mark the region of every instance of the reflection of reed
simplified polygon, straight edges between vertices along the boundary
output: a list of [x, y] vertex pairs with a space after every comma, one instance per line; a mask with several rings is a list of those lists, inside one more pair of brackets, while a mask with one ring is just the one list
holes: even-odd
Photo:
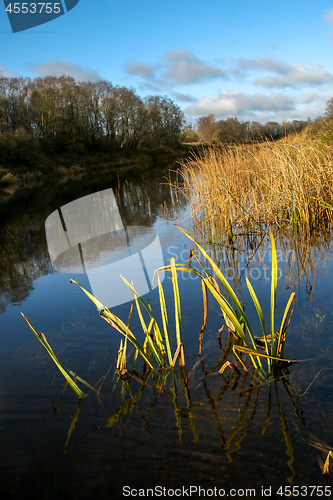
[[287, 424], [284, 415], [280, 398], [278, 385], [276, 380], [275, 385], [277, 398], [278, 406], [282, 429], [286, 444], [286, 450], [287, 454], [290, 458], [287, 463], [290, 469], [292, 474], [287, 478], [290, 484], [292, 484], [293, 479], [295, 476], [295, 472], [293, 466], [294, 461], [293, 450], [291, 442], [291, 438], [289, 433]]
[[[316, 235], [308, 239], [296, 237], [287, 232], [275, 234], [280, 274], [284, 276], [284, 280], [290, 286], [295, 286], [304, 278], [309, 293], [313, 291], [317, 274], [322, 275], [326, 273], [332, 257], [332, 248], [330, 235], [326, 233]], [[232, 244], [215, 245], [205, 245], [207, 251], [219, 265], [222, 272], [237, 288], [242, 278], [247, 275], [255, 279], [260, 276], [268, 279], [270, 275], [269, 267], [271, 256], [271, 249], [269, 239], [265, 234], [252, 234], [251, 238], [247, 235], [243, 234], [238, 236]]]
[[[204, 377], [203, 380], [203, 384], [205, 392], [214, 416], [214, 419], [216, 423], [219, 435], [220, 441], [220, 446], [223, 447], [225, 443], [222, 425], [219, 419], [218, 412], [217, 408], [216, 407], [214, 399], [212, 398], [206, 381], [206, 377]], [[205, 374], [205, 376], [208, 376], [208, 371], [207, 373], [206, 367], [202, 359], [202, 369]]]
[[[259, 394], [259, 386], [255, 392], [255, 396], [254, 401], [247, 425], [245, 425], [246, 420], [248, 412], [249, 413], [252, 394], [253, 390], [248, 392], [246, 400], [244, 407], [241, 411], [241, 415], [238, 421], [235, 426], [235, 429], [231, 432], [226, 440], [225, 447], [227, 451], [227, 456], [230, 463], [233, 459], [232, 458], [232, 454], [239, 450], [241, 443], [245, 437], [248, 430], [252, 425], [256, 411]], [[251, 382], [252, 382], [255, 376], [254, 373]], [[232, 444], [233, 444], [233, 448], [230, 450]], [[236, 439], [237, 433], [239, 435]]]
[[[120, 392], [124, 387], [125, 391], [122, 398], [129, 396], [122, 405], [118, 406], [116, 413], [109, 417], [107, 423], [99, 428], [110, 428], [120, 422], [121, 418], [133, 412], [144, 393], [153, 395], [152, 402], [144, 407], [149, 414], [142, 418], [151, 429], [150, 417], [161, 394], [170, 394], [172, 398], [175, 419], [178, 430], [179, 443], [182, 441], [182, 412], [180, 389], [185, 397], [194, 443], [200, 439], [195, 426], [196, 413], [195, 408], [198, 404], [202, 405], [202, 400], [194, 402], [187, 381], [187, 376], [173, 368], [156, 372], [150, 371], [141, 376], [135, 372], [128, 372], [125, 378], [114, 380]], [[217, 372], [213, 373], [202, 360], [200, 364], [204, 376], [191, 383], [197, 387], [198, 381], [202, 382], [204, 393], [213, 416], [217, 427], [221, 447], [225, 450], [229, 463], [233, 460], [232, 456], [241, 448], [241, 444], [250, 428], [254, 422], [259, 402], [259, 396], [261, 389], [268, 386], [268, 400], [266, 416], [262, 428], [262, 435], [264, 435], [270, 422], [272, 411], [272, 404], [271, 379], [265, 382], [258, 382], [256, 371], [253, 371], [248, 388], [244, 389], [247, 373], [241, 383], [239, 395], [246, 398], [237, 421], [233, 423], [233, 430], [226, 436], [220, 416], [220, 407], [224, 396], [231, 390], [235, 389], [235, 374], [231, 371], [227, 379], [220, 377], [224, 382], [218, 393], [212, 394], [208, 381], [212, 375], [217, 376]], [[289, 458], [288, 465], [294, 474], [292, 466], [293, 458], [291, 440], [285, 420], [279, 389], [280, 381], [291, 403], [298, 421], [304, 425], [303, 411], [299, 403], [298, 398], [289, 381], [282, 377], [273, 379], [277, 400], [278, 409]], [[134, 391], [130, 388], [132, 379], [139, 383], [139, 389]], [[71, 423], [68, 440], [74, 427]], [[236, 386], [239, 383], [237, 377]]]

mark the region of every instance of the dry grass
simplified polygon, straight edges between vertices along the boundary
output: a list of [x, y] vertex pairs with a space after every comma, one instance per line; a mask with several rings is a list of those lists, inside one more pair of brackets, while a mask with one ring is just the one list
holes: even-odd
[[17, 189], [19, 185], [19, 180], [18, 176], [4, 170], [0, 168], [0, 189], [5, 193], [9, 195], [12, 195]]
[[249, 145], [226, 146], [212, 147], [202, 151], [200, 155], [194, 156], [182, 165], [182, 173], [184, 180], [184, 190], [190, 200], [193, 219], [196, 229], [206, 241], [218, 241], [222, 234], [231, 234], [238, 230], [257, 230], [261, 227], [276, 227], [280, 229], [291, 228], [309, 235], [315, 229], [331, 223], [331, 211], [325, 208], [318, 200], [333, 204], [333, 148], [325, 144], [312, 141], [308, 139], [298, 144], [280, 142]]

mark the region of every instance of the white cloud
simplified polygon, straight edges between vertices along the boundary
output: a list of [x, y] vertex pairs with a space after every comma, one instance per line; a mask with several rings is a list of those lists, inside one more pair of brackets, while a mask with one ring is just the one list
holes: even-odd
[[[329, 9], [324, 11], [324, 20], [330, 24], [332, 30], [333, 32], [333, 9]], [[333, 38], [333, 34], [331, 34], [331, 38]]]
[[251, 112], [264, 111], [262, 110], [275, 112], [277, 111], [293, 109], [293, 100], [291, 97], [284, 94], [273, 94], [269, 95], [259, 94], [247, 94], [237, 90], [233, 90], [231, 91], [225, 91], [214, 95], [213, 99], [205, 97], [200, 98], [192, 105], [187, 108], [186, 112], [190, 114], [202, 114], [203, 110], [207, 114], [212, 113], [216, 115], [225, 116], [244, 114]]
[[142, 62], [138, 62], [132, 59], [128, 60], [125, 64], [125, 68], [126, 72], [130, 75], [137, 75], [145, 79], [146, 79], [150, 80], [155, 78], [155, 70], [153, 66], [149, 64]]
[[203, 61], [198, 58], [186, 49], [180, 49], [164, 54], [165, 60], [169, 63], [170, 67], [164, 76], [167, 80], [171, 80], [174, 84], [182, 84], [184, 85], [197, 83], [218, 78], [222, 78], [226, 75], [222, 70]]
[[95, 82], [102, 79], [98, 72], [90, 68], [76, 65], [67, 59], [61, 60], [50, 59], [48, 62], [42, 63], [36, 66], [34, 66], [33, 70], [36, 75], [40, 77], [53, 76], [57, 76], [59, 77], [64, 75], [73, 77], [76, 81], [88, 81]]
[[290, 64], [278, 59], [272, 58], [268, 58], [246, 59], [240, 58], [235, 61], [237, 65], [235, 71], [236, 75], [244, 75], [249, 72], [254, 71], [261, 71], [275, 74], [267, 76], [262, 76], [255, 79], [253, 83], [268, 88], [298, 88], [308, 86], [318, 86], [333, 82], [333, 76], [320, 64], [316, 64], [313, 66], [305, 65], [298, 62]]
[[235, 59], [237, 66], [236, 71], [257, 70], [266, 70], [277, 73], [281, 74], [285, 74], [289, 72], [290, 66], [289, 64], [283, 61], [276, 58], [260, 57], [262, 58], [252, 59], [239, 58]]
[[187, 94], [176, 92], [172, 92], [172, 97], [178, 101], [178, 102], [189, 103], [194, 102], [197, 100], [196, 97], [193, 96], [189, 94]]
[[324, 17], [325, 21], [328, 22], [333, 23], [333, 9], [328, 9], [330, 10], [325, 10], [324, 13], [325, 14]]
[[146, 84], [149, 89], [153, 85], [155, 89], [171, 86], [195, 84], [212, 80], [220, 79], [225, 77], [225, 73], [219, 68], [201, 60], [186, 49], [178, 49], [173, 51], [165, 53], [162, 58], [162, 62], [157, 65], [150, 64], [140, 61], [136, 61], [132, 59], [128, 60], [125, 65], [125, 71], [132, 76], [139, 76]]
[[18, 74], [15, 72], [11, 70], [0, 64], [0, 75], [2, 72], [3, 76], [4, 76], [8, 78], [13, 78], [18, 77]]
[[238, 90], [232, 90], [215, 94], [213, 98], [203, 97], [199, 98], [196, 102], [187, 107], [184, 112], [187, 116], [192, 117], [206, 116], [212, 114], [218, 119], [225, 119], [231, 116], [236, 116], [241, 120], [266, 122], [271, 120], [281, 122], [284, 120], [304, 119], [308, 116], [315, 117], [322, 113], [325, 108], [325, 98], [314, 93], [307, 93], [296, 95], [281, 93], [262, 94], [260, 93], [248, 94]]
[[[125, 66], [126, 74], [139, 78], [141, 89], [161, 93], [167, 92], [179, 103], [186, 107], [183, 112], [190, 118], [214, 114], [216, 118], [224, 119], [230, 116], [237, 116], [240, 120], [275, 121], [312, 118], [324, 113], [326, 101], [331, 97], [327, 95], [333, 81], [333, 77], [322, 64], [307, 65], [300, 62], [290, 63], [275, 57], [260, 57], [253, 59], [239, 58], [229, 62], [225, 59], [217, 61], [202, 60], [185, 48], [167, 52], [154, 64], [141, 61], [129, 60]], [[227, 81], [237, 80], [237, 91], [225, 86]], [[210, 87], [206, 83], [212, 83], [220, 90], [212, 96]], [[202, 97], [194, 97], [193, 85], [202, 92]], [[333, 9], [326, 14], [327, 20], [333, 24]]]

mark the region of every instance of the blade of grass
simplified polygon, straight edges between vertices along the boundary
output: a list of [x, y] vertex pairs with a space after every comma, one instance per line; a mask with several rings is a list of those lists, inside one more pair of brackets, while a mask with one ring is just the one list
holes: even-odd
[[[122, 275], [121, 277], [132, 292], [135, 298], [135, 302], [141, 325], [144, 332], [147, 340], [156, 360], [160, 367], [164, 366], [163, 365], [161, 357], [157, 351], [151, 336], [150, 333], [153, 324], [158, 327], [156, 321], [153, 316], [150, 308], [146, 305], [137, 292], [132, 284], [130, 284]], [[150, 319], [150, 325], [148, 329], [143, 317], [139, 302], [141, 302], [144, 306], [149, 315]], [[160, 331], [159, 333], [159, 338], [161, 338]]]
[[[247, 353], [251, 356], [263, 357], [267, 359], [278, 360], [276, 361], [281, 361], [281, 358], [272, 356], [273, 355], [263, 353], [246, 347], [236, 345], [232, 347], [234, 351], [237, 350], [241, 352]], [[282, 360], [288, 363], [296, 363], [299, 361], [287, 359]]]
[[177, 275], [175, 265], [175, 259], [171, 257], [170, 261], [172, 276], [172, 281], [174, 294], [175, 312], [175, 323], [176, 329], [177, 347], [179, 347], [182, 342], [181, 337], [181, 317], [180, 300], [178, 284]]
[[190, 240], [194, 242], [202, 254], [205, 258], [210, 264], [213, 270], [220, 281], [227, 291], [236, 306], [246, 325], [253, 347], [256, 351], [256, 346], [254, 338], [251, 327], [243, 309], [240, 302], [232, 288], [227, 280], [219, 268], [204, 249], [204, 248], [200, 246], [198, 242], [184, 229], [179, 227], [179, 230], [185, 234]]
[[[278, 356], [282, 357], [283, 353], [285, 335], [291, 319], [293, 313], [296, 295], [294, 291], [290, 296], [287, 305], [285, 309], [280, 328], [279, 332], [277, 348], [277, 354]], [[291, 310], [289, 319], [287, 325], [286, 324], [286, 323], [288, 316], [290, 310]], [[281, 348], [281, 352], [280, 354], [280, 350]]]
[[277, 279], [277, 258], [275, 242], [273, 236], [272, 232], [270, 231], [271, 244], [272, 256], [272, 262], [271, 285], [271, 336], [272, 334], [271, 341], [271, 354], [273, 357], [276, 356], [276, 351], [275, 347], [274, 334], [275, 330], [274, 325], [275, 305], [276, 301]]
[[51, 347], [48, 343], [45, 336], [42, 332], [39, 335], [36, 331], [25, 315], [21, 311], [21, 314], [35, 335], [46, 350], [68, 383], [72, 388], [76, 392], [80, 399], [84, 399], [85, 395], [82, 391], [72, 379], [62, 366], [55, 355]]
[[204, 281], [203, 280], [201, 281], [202, 287], [203, 296], [204, 314], [203, 323], [201, 329], [199, 333], [199, 355], [201, 355], [202, 348], [203, 334], [204, 331], [206, 326], [207, 318], [208, 305], [207, 302], [207, 287]]
[[[246, 278], [246, 283], [257, 311], [260, 321], [262, 328], [265, 345], [266, 351], [268, 354], [269, 350], [267, 339], [265, 324], [263, 315], [261, 307], [259, 301], [251, 284], [247, 277]], [[271, 370], [271, 362], [272, 361], [268, 360], [268, 366], [270, 372]]]
[[169, 366], [173, 365], [172, 364], [172, 356], [170, 342], [169, 334], [168, 319], [165, 301], [164, 293], [162, 285], [160, 281], [160, 278], [158, 273], [158, 282], [159, 294], [161, 313], [165, 339], [166, 346], [169, 362]]
[[[230, 305], [223, 296], [209, 280], [205, 279], [204, 281], [207, 287], [210, 291], [218, 303], [232, 323], [235, 329], [235, 333], [243, 342], [247, 346], [249, 346], [245, 333], [238, 319], [235, 314]], [[253, 364], [254, 368], [257, 368], [257, 364], [250, 353], [251, 360]], [[261, 367], [260, 357], [258, 360], [260, 367]]]

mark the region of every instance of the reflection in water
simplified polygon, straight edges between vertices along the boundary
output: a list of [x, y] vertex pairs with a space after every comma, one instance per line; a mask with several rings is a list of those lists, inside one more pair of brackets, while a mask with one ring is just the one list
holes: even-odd
[[[295, 426], [306, 425], [299, 397], [285, 375], [270, 378], [264, 382], [260, 382], [255, 370], [247, 383], [247, 374], [245, 373], [239, 387], [232, 371], [226, 378], [208, 368], [202, 358], [194, 366], [189, 376], [184, 372], [179, 372], [174, 368], [156, 372], [150, 371], [139, 375], [136, 371], [128, 372], [120, 378], [114, 376], [110, 386], [105, 386], [105, 393], [98, 388], [99, 383], [92, 388], [97, 397], [97, 401], [105, 414], [106, 423], [98, 428], [105, 431], [116, 426], [122, 427], [122, 419], [130, 419], [131, 414], [140, 413], [144, 425], [144, 429], [154, 435], [154, 411], [163, 406], [165, 412], [173, 412], [178, 433], [178, 440], [181, 446], [186, 425], [185, 412], [187, 412], [193, 443], [201, 442], [205, 434], [197, 430], [197, 421], [202, 420], [202, 407], [206, 408], [206, 420], [210, 422], [209, 413], [213, 416], [218, 434], [221, 453], [225, 464], [231, 464], [237, 457], [243, 443], [256, 421], [264, 440], [270, 426], [279, 427], [274, 432], [280, 432], [285, 442], [285, 462], [289, 470], [288, 481], [291, 485], [296, 474], [293, 466], [294, 456], [292, 441], [285, 415], [289, 413], [287, 403], [288, 399], [294, 410]], [[229, 396], [237, 387], [239, 390], [238, 394], [237, 413], [223, 411], [224, 405], [229, 406]], [[68, 444], [80, 411], [81, 405], [77, 409], [71, 423], [65, 445], [64, 452]], [[123, 403], [118, 402], [116, 412], [110, 415], [109, 402], [120, 396]], [[287, 397], [283, 402], [280, 393], [283, 388]], [[165, 403], [169, 398], [172, 402], [173, 410]], [[278, 413], [279, 422], [274, 421], [273, 413]], [[275, 388], [275, 404], [272, 393]], [[144, 401], [140, 409], [140, 401], [143, 397]], [[205, 392], [198, 390], [201, 385]], [[255, 474], [261, 474], [258, 469]]]
[[[81, 196], [88, 195], [91, 191], [95, 192], [99, 185], [76, 184], [65, 188], [61, 186], [46, 188], [38, 193], [27, 198], [14, 200], [12, 204], [0, 206], [0, 249], [2, 256], [0, 260], [0, 313], [5, 312], [7, 304], [23, 302], [34, 288], [35, 281], [40, 277], [53, 271], [50, 259], [45, 232], [45, 221], [51, 213], [55, 211], [59, 214], [58, 209]], [[134, 226], [143, 226], [151, 228], [157, 219], [165, 213], [170, 213], [174, 211], [174, 205], [170, 188], [166, 182], [161, 184], [161, 175], [158, 171], [155, 177], [153, 173], [147, 179], [120, 180], [108, 182], [113, 188], [123, 227]], [[93, 252], [93, 248], [89, 248], [87, 252]], [[96, 240], [96, 245], [102, 243]], [[133, 234], [133, 241], [137, 237]]]
[[[279, 271], [279, 278], [283, 277], [291, 286], [296, 285], [304, 278], [309, 295], [314, 288], [317, 275], [322, 275], [326, 273], [332, 256], [332, 238], [330, 233], [319, 233], [308, 239], [303, 239], [292, 234], [284, 233], [278, 233], [274, 235], [277, 248], [277, 256]], [[206, 245], [215, 260], [220, 263], [221, 269], [230, 281], [234, 282], [236, 289], [242, 279], [246, 276], [253, 280], [269, 279], [270, 273], [271, 255], [269, 233], [245, 233], [239, 235], [231, 242], [211, 246]]]
[[[81, 189], [76, 185], [71, 188], [57, 190], [53, 187], [28, 200], [20, 200], [6, 209], [2, 207], [1, 219], [5, 222], [0, 227], [0, 246], [3, 257], [0, 261], [0, 312], [4, 312], [7, 303], [23, 302], [34, 287], [34, 282], [41, 276], [52, 272], [44, 226], [45, 221], [52, 212], [58, 213], [60, 220], [60, 232], [63, 227], [59, 209], [64, 205], [69, 204], [74, 200], [91, 192], [92, 186], [81, 185]], [[123, 227], [131, 226], [152, 227], [158, 217], [175, 212], [175, 199], [184, 204], [185, 198], [171, 190], [167, 181], [161, 184], [161, 175], [156, 178], [146, 178], [142, 180], [110, 181], [114, 193]], [[316, 283], [316, 277], [325, 273], [331, 260], [332, 249], [330, 232], [311, 235], [310, 239], [299, 237], [295, 239], [294, 234], [275, 234], [279, 255], [279, 267], [282, 273], [293, 287], [304, 275], [307, 292], [310, 296]], [[237, 288], [241, 279], [247, 274], [251, 280], [268, 277], [270, 266], [270, 248], [268, 238], [256, 233], [235, 234], [232, 242], [225, 241], [223, 245], [214, 245], [211, 249], [213, 256], [220, 264], [221, 268]], [[95, 259], [92, 246], [87, 250], [91, 255], [91, 260]], [[103, 246], [103, 241], [96, 240], [95, 247]], [[263, 274], [267, 270], [266, 276], [257, 272], [261, 266]]]
[[52, 268], [50, 262], [45, 242], [45, 232], [44, 228], [22, 228], [21, 225], [14, 222], [0, 228], [0, 249], [1, 253], [0, 266], [0, 313], [4, 313], [8, 303], [19, 303], [25, 300], [33, 289], [35, 281], [43, 275], [52, 272]]

